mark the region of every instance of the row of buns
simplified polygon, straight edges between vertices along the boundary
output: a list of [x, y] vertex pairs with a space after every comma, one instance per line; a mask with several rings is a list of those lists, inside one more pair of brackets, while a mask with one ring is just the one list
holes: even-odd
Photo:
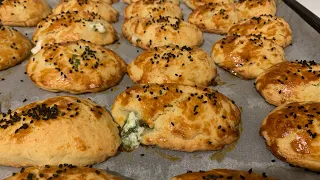
[[[79, 167], [68, 164], [60, 164], [62, 165], [56, 166], [34, 167], [23, 169], [18, 173], [14, 173], [11, 177], [6, 178], [5, 180], [15, 180], [26, 179], [31, 180], [35, 179], [40, 180], [53, 179], [70, 179], [93, 180], [91, 179], [100, 180], [122, 180], [123, 178], [109, 174], [102, 170], [97, 169], [90, 167]], [[240, 180], [246, 179], [249, 180], [277, 180], [274, 178], [269, 177], [264, 173], [261, 175], [252, 172], [252, 168], [247, 172], [243, 171], [224, 169], [215, 169], [210, 171], [190, 172], [176, 176], [170, 179], [173, 180], [191, 180], [212, 179], [229, 180], [227, 179]]]

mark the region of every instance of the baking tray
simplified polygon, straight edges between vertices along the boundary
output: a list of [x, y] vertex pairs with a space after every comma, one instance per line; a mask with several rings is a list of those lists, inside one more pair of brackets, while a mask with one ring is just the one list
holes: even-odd
[[299, 1], [293, 0], [283, 0], [284, 2], [296, 12], [310, 25], [316, 30], [320, 33], [320, 18], [312, 12], [298, 2]]
[[[232, 75], [218, 67], [219, 81], [218, 85], [213, 88], [233, 99], [242, 110], [242, 132], [239, 140], [221, 151], [216, 151], [198, 152], [190, 153], [166, 150], [155, 147], [140, 147], [132, 152], [121, 152], [116, 156], [100, 164], [94, 166], [128, 179], [145, 180], [164, 180], [176, 175], [190, 171], [209, 170], [215, 168], [226, 168], [243, 170], [247, 170], [251, 168], [256, 172], [260, 173], [265, 172], [269, 175], [285, 180], [313, 180], [320, 179], [320, 175], [313, 172], [308, 172], [301, 168], [295, 168], [275, 158], [265, 146], [265, 141], [259, 135], [259, 129], [262, 121], [275, 107], [266, 103], [262, 97], [257, 93], [253, 85], [254, 81], [243, 80]], [[30, 81], [25, 73], [26, 60], [23, 63], [7, 70], [0, 72], [0, 103], [2, 112], [39, 100], [61, 95], [71, 95], [66, 93], [53, 93], [39, 89]], [[320, 53], [320, 35], [310, 26], [296, 13], [292, 10], [282, 1], [277, 1], [278, 11], [277, 15], [284, 18], [291, 26], [293, 33], [293, 44], [285, 49], [287, 60], [293, 60], [298, 59], [319, 61]], [[115, 51], [128, 63], [132, 61], [142, 50], [131, 45], [121, 34], [121, 26], [123, 23], [123, 11], [126, 6], [122, 1], [113, 5], [120, 13], [119, 22], [113, 24], [119, 34], [120, 42], [106, 47]], [[85, 98], [90, 98], [99, 104], [110, 110], [115, 97], [128, 86], [134, 85], [126, 74], [119, 85], [103, 92], [80, 95], [79, 96]], [[213, 44], [223, 36], [204, 33], [204, 43], [201, 47], [209, 53]], [[8, 167], [0, 166], [0, 180], [8, 176], [19, 169]], [[16, 28], [31, 38], [34, 28]], [[182, 2], [180, 6], [183, 9], [185, 20], [191, 12]], [[58, 2], [58, 0], [53, 0], [49, 3], [53, 8]]]

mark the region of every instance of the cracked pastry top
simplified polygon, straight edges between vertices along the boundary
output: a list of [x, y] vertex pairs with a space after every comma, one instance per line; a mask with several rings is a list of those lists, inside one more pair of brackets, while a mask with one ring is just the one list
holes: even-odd
[[13, 26], [26, 26], [30, 27], [35, 26], [41, 21], [41, 19], [46, 17], [51, 13], [51, 9], [46, 0], [4, 0], [0, 1], [0, 20], [4, 25]]
[[177, 83], [191, 85], [208, 86], [213, 84], [214, 80], [217, 75], [217, 71], [214, 62], [207, 52], [197, 47], [190, 47], [184, 46], [182, 47], [170, 45], [172, 46], [157, 47], [147, 50], [143, 52], [131, 62], [128, 66], [128, 73], [131, 79], [136, 83], [140, 84], [157, 83], [161, 84], [166, 83]]
[[153, 18], [141, 18], [137, 17], [129, 19], [122, 24], [122, 32], [125, 38], [129, 41], [135, 46], [145, 49], [168, 45], [189, 46], [198, 46], [202, 44], [203, 38], [202, 33], [198, 27], [194, 25], [175, 17], [163, 16]]
[[20, 32], [13, 28], [6, 26], [0, 24], [0, 71], [11, 67], [14, 66], [22, 61], [27, 58], [30, 53], [31, 47], [32, 49], [32, 44], [31, 42], [27, 37], [23, 36]]
[[117, 85], [121, 80], [126, 71], [127, 65], [116, 53], [102, 46], [96, 45], [82, 41], [74, 42], [60, 44], [55, 44], [42, 47], [37, 53], [30, 57], [26, 69], [29, 78], [39, 87], [46, 90], [54, 92], [67, 92], [75, 94], [103, 91], [110, 87]]
[[15, 110], [8, 110], [8, 112], [0, 114], [0, 165], [19, 167], [24, 166], [33, 166], [56, 165], [67, 163], [79, 166], [84, 166], [105, 161], [108, 158], [115, 155], [121, 142], [117, 126], [108, 112], [102, 107], [89, 100], [70, 96], [59, 96], [32, 103], [21, 107]]
[[295, 102], [282, 105], [273, 110], [264, 120], [260, 129], [260, 133], [263, 137], [269, 150], [278, 158], [295, 166], [306, 168], [315, 171], [320, 171], [320, 135], [319, 123], [320, 121], [320, 102], [313, 102], [307, 101], [305, 102]]
[[257, 91], [264, 97], [267, 102], [276, 106], [290, 102], [313, 101], [320, 102], [320, 65], [313, 61], [307, 61], [289, 61], [283, 62], [273, 66], [257, 77], [256, 82], [255, 81]]
[[139, 146], [140, 143], [144, 145], [155, 145], [162, 148], [190, 152], [196, 151], [217, 150], [224, 148], [224, 146], [233, 142], [239, 138], [240, 134], [238, 126], [241, 120], [240, 112], [237, 106], [232, 101], [222, 94], [209, 88], [175, 84], [150, 84], [146, 85], [136, 85], [119, 94], [115, 100], [111, 111], [115, 121], [122, 129], [121, 133], [122, 139], [122, 148], [131, 150]]
[[254, 79], [260, 74], [270, 67], [278, 63], [285, 61], [285, 56], [283, 48], [271, 41], [265, 39], [260, 36], [242, 36], [236, 35], [234, 36], [227, 36], [216, 42], [212, 48], [212, 57], [216, 64], [224, 69], [237, 76], [241, 77], [245, 79]]
[[37, 26], [32, 39], [34, 43], [40, 43], [46, 44], [61, 43], [70, 41], [74, 41], [83, 40], [88, 41], [94, 44], [103, 45], [110, 44], [118, 40], [117, 33], [115, 29], [106, 21], [98, 15], [94, 13], [90, 12], [80, 13], [77, 11], [73, 11], [71, 12], [63, 12], [57, 15], [51, 15], [41, 21]]

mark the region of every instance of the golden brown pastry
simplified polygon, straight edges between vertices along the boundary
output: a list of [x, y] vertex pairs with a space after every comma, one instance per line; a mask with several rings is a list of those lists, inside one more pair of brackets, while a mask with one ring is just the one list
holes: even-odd
[[180, 0], [124, 0], [122, 1], [128, 4], [134, 3], [140, 1], [144, 1], [149, 2], [153, 1], [154, 2], [168, 2], [178, 5], [180, 4]]
[[276, 5], [274, 0], [238, 0], [240, 1], [236, 3], [235, 8], [238, 18], [239, 22], [241, 20], [250, 19], [253, 17], [263, 15], [263, 14], [272, 15], [274, 16], [276, 13]]
[[140, 143], [146, 145], [155, 145], [160, 147], [169, 149], [189, 152], [211, 150], [218, 150], [238, 139], [240, 134], [238, 127], [241, 117], [239, 109], [232, 101], [222, 94], [209, 88], [191, 86], [174, 84], [150, 84], [148, 85], [136, 85], [126, 90], [117, 96], [112, 108], [112, 114], [115, 120], [122, 128], [121, 134], [122, 138], [122, 148], [129, 150], [138, 147]]
[[133, 17], [149, 17], [168, 16], [182, 18], [182, 11], [179, 6], [170, 2], [163, 1], [145, 0], [143, 1], [139, 1], [131, 4], [126, 7], [124, 11], [124, 18], [127, 19]]
[[285, 104], [278, 107], [269, 114], [264, 120], [260, 129], [260, 133], [266, 141], [266, 145], [273, 154], [280, 159], [296, 166], [307, 168], [314, 171], [320, 171], [320, 132], [319, 128], [320, 118], [320, 102], [292, 102], [294, 103]]
[[66, 42], [71, 41], [85, 40], [95, 44], [102, 45], [110, 44], [117, 40], [117, 33], [115, 29], [106, 21], [102, 19], [99, 15], [92, 13], [79, 13], [76, 11], [71, 12], [67, 12], [56, 15], [51, 15], [39, 23], [32, 39], [34, 43], [38, 43], [40, 47], [44, 44], [49, 44]]
[[86, 12], [91, 12], [95, 13], [99, 15], [105, 20], [110, 23], [115, 23], [118, 19], [118, 12], [108, 3], [110, 2], [105, 2], [101, 0], [68, 0], [64, 2], [62, 2], [55, 7], [52, 14], [59, 14], [63, 12], [74, 11], [78, 11], [79, 13]]
[[125, 22], [122, 27], [122, 32], [125, 38], [129, 41], [135, 46], [142, 47], [140, 48], [146, 49], [163, 46], [169, 45], [190, 46], [196, 46], [201, 44], [203, 40], [203, 36], [201, 30], [194, 25], [175, 17], [175, 18], [167, 16], [162, 16], [154, 18], [132, 18], [126, 21]]
[[2, 165], [18, 167], [23, 166], [32, 166], [57, 165], [65, 163], [83, 166], [105, 161], [109, 157], [115, 155], [121, 142], [118, 132], [117, 125], [113, 122], [112, 118], [106, 110], [98, 105], [89, 100], [75, 97], [63, 96], [59, 96], [41, 101], [35, 102], [12, 111], [10, 110], [6, 113], [0, 114], [0, 164]]
[[269, 40], [265, 40], [264, 38], [260, 38], [260, 36], [227, 36], [214, 44], [212, 48], [212, 57], [216, 64], [224, 69], [237, 76], [241, 77], [245, 79], [254, 79], [260, 74], [271, 66], [281, 62], [285, 61], [285, 57], [283, 49], [278, 45]]
[[[118, 0], [90, 0], [88, 1], [98, 2], [102, 1], [104, 3], [108, 3], [106, 4], [113, 5], [111, 4], [116, 3], [120, 1]], [[62, 0], [59, 2], [66, 2], [71, 1], [73, 0]], [[80, 0], [78, 1], [82, 1], [84, 0]]]
[[183, 1], [189, 8], [194, 9], [195, 9], [200, 6], [211, 3], [218, 3], [229, 4], [233, 4], [234, 2], [234, 0], [183, 0]]
[[242, 21], [231, 27], [228, 33], [228, 35], [251, 35], [249, 34], [255, 35], [259, 35], [267, 39], [272, 40], [277, 44], [283, 47], [287, 46], [291, 43], [292, 39], [292, 33], [290, 27], [290, 25], [283, 19], [282, 18], [270, 15], [260, 15], [262, 16], [254, 17], [253, 18], [243, 21]]
[[211, 3], [206, 5], [200, 6], [193, 11], [190, 15], [187, 21], [198, 26], [202, 31], [212, 33], [222, 34], [226, 34], [232, 25], [237, 22], [237, 16], [235, 12], [234, 7], [232, 4], [225, 4]]
[[79, 167], [69, 164], [61, 164], [58, 166], [48, 166], [48, 165], [41, 167], [34, 167], [22, 168], [19, 173], [15, 173], [10, 177], [9, 177], [4, 180], [20, 180], [24, 179], [33, 180], [46, 180], [52, 178], [50, 179], [59, 180], [92, 180], [121, 180], [121, 178], [107, 173], [105, 171], [93, 168], [85, 167]]
[[265, 172], [261, 175], [252, 172], [251, 168], [248, 172], [235, 170], [225, 169], [214, 169], [209, 171], [192, 172], [184, 174], [179, 175], [172, 178], [170, 179], [173, 180], [202, 180], [206, 179], [211, 180], [231, 180], [229, 179], [236, 180], [277, 180], [277, 179], [267, 176]]
[[19, 173], [13, 173], [12, 176], [5, 179], [3, 180], [19, 180], [23, 179], [34, 180], [45, 180], [49, 179], [62, 180], [70, 179], [71, 180], [106, 180], [121, 180], [122, 178], [109, 174], [102, 170], [97, 169], [88, 167], [81, 167], [75, 166], [71, 164], [59, 164], [59, 166], [50, 166], [48, 165], [40, 167], [34, 167], [22, 168]]
[[68, 92], [76, 94], [91, 92], [97, 92], [102, 91], [119, 83], [126, 72], [126, 64], [116, 53], [111, 50], [107, 49], [102, 46], [96, 45], [82, 41], [77, 42], [60, 44], [55, 44], [51, 46], [45, 46], [37, 53], [30, 58], [26, 68], [27, 73], [31, 80], [39, 87], [46, 90], [54, 92]]
[[32, 43], [24, 36], [18, 31], [16, 29], [6, 26], [0, 24], [0, 70], [3, 70], [8, 68], [14, 66], [24, 60], [30, 53], [30, 51], [32, 47]]
[[313, 101], [320, 102], [320, 65], [319, 65], [313, 61], [308, 62], [306, 61], [296, 61], [292, 62], [286, 61], [273, 66], [257, 77], [256, 82], [256, 89], [265, 99], [269, 103], [277, 106], [285, 103], [299, 101]]
[[4, 0], [0, 1], [0, 20], [4, 25], [13, 26], [36, 26], [37, 24], [41, 19], [46, 17], [51, 13], [51, 9], [46, 0]]
[[128, 73], [131, 79], [136, 83], [142, 84], [153, 83], [163, 84], [164, 83], [177, 83], [191, 85], [207, 86], [211, 85], [217, 75], [216, 67], [213, 61], [209, 55], [203, 50], [197, 47], [193, 47], [193, 48], [185, 46], [181, 47], [177, 46], [165, 46], [161, 47], [152, 49], [145, 51], [141, 54], [133, 61], [129, 64], [128, 69]]

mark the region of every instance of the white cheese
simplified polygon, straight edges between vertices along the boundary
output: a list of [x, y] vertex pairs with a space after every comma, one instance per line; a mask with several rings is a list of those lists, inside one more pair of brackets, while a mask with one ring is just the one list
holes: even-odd
[[[123, 146], [128, 149], [133, 149], [138, 147], [140, 143], [141, 137], [142, 132], [143, 134], [144, 128], [142, 127], [140, 127], [139, 120], [135, 113], [134, 112], [130, 112], [129, 114], [126, 122], [121, 133]], [[130, 134], [127, 133], [130, 132]]]
[[138, 42], [140, 40], [138, 36], [134, 34], [132, 36], [132, 42]]
[[106, 29], [104, 25], [100, 23], [93, 23], [95, 24], [90, 24], [89, 27], [93, 29], [98, 31], [98, 32], [102, 33], [106, 32]]
[[31, 49], [32, 54], [37, 54], [41, 49], [41, 45], [43, 41], [44, 40], [39, 40], [34, 48]]

